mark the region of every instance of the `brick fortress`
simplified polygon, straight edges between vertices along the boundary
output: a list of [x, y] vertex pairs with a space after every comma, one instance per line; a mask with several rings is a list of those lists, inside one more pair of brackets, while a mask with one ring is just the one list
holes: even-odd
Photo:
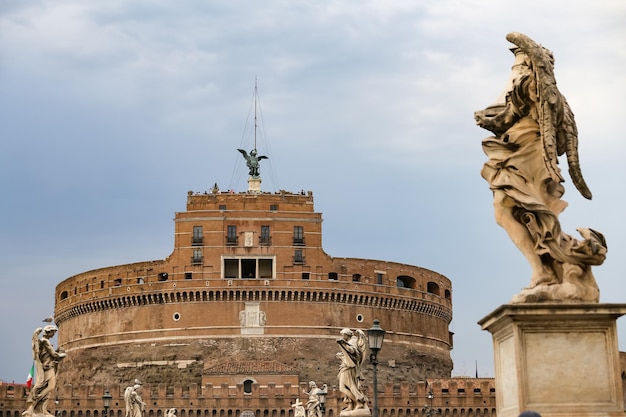
[[[147, 383], [205, 384], [210, 381], [212, 369], [226, 362], [253, 362], [261, 369], [266, 361], [274, 361], [297, 370], [302, 381], [313, 380], [332, 384], [337, 375], [338, 361], [335, 357], [340, 330], [345, 327], [368, 329], [377, 318], [387, 332], [381, 358], [387, 365], [380, 368], [381, 381], [398, 382], [423, 380], [425, 373], [432, 377], [449, 377], [452, 369], [450, 324], [452, 317], [451, 281], [440, 274], [415, 266], [377, 260], [331, 257], [322, 249], [322, 214], [314, 211], [312, 193], [219, 192], [215, 189], [206, 193], [188, 193], [186, 210], [175, 214], [174, 251], [166, 259], [103, 268], [78, 274], [63, 281], [56, 288], [55, 320], [59, 328], [58, 344], [68, 355], [60, 366], [59, 379], [62, 384], [80, 384], [86, 381], [108, 385], [138, 378]], [[263, 384], [270, 382], [257, 372], [248, 380]]]
[[[338, 340], [342, 327], [368, 329], [376, 318], [387, 332], [378, 370], [381, 416], [421, 415], [428, 401], [445, 416], [468, 411], [474, 415], [492, 415], [495, 411], [493, 379], [450, 378], [453, 364], [450, 355], [453, 343], [449, 326], [452, 319], [452, 290], [450, 280], [441, 274], [416, 266], [380, 260], [331, 257], [322, 248], [322, 214], [314, 211], [313, 192], [261, 192], [259, 178], [244, 192], [220, 192], [216, 186], [209, 192], [188, 192], [185, 211], [175, 213], [174, 251], [165, 259], [100, 268], [67, 278], [55, 288], [55, 311], [59, 347], [68, 354], [59, 367], [56, 410], [61, 417], [99, 417], [105, 388], [114, 395], [110, 416], [123, 416], [123, 389], [136, 378], [143, 380], [147, 417], [161, 417], [166, 407], [178, 407], [180, 417], [238, 417], [242, 411], [253, 411], [257, 417], [292, 417], [295, 398], [307, 401], [302, 391], [310, 380], [329, 385], [326, 415], [330, 417], [341, 411], [340, 395], [336, 388]], [[25, 398], [19, 386], [10, 391], [6, 386], [0, 390], [0, 417], [19, 417], [18, 411]], [[365, 366], [365, 383], [371, 399], [371, 366]], [[428, 400], [428, 391], [433, 391], [435, 400]]]

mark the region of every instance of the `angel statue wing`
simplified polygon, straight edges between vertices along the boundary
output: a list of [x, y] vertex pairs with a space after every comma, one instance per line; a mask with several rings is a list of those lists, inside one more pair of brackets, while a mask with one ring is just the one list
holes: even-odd
[[367, 343], [367, 340], [365, 334], [362, 330], [358, 329], [357, 328], [355, 332], [356, 334], [355, 335], [357, 339], [357, 343], [356, 343], [359, 354], [359, 367], [364, 362]]
[[543, 156], [545, 164], [554, 181], [563, 182], [558, 166], [558, 157], [566, 152], [570, 176], [575, 186], [585, 198], [591, 199], [592, 195], [583, 178], [579, 163], [578, 148], [578, 134], [574, 116], [564, 96], [559, 92], [554, 75], [554, 59], [551, 52], [525, 35], [515, 32], [507, 34], [506, 39], [520, 48], [528, 57], [531, 61], [535, 78], [538, 104], [537, 109], [536, 119], [540, 127], [540, 132], [543, 145]]

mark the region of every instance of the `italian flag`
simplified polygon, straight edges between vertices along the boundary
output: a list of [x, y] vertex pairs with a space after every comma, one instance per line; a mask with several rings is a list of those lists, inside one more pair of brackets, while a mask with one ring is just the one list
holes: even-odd
[[34, 363], [33, 364], [27, 378], [26, 383], [27, 387], [30, 389], [32, 386], [34, 374], [35, 370]]

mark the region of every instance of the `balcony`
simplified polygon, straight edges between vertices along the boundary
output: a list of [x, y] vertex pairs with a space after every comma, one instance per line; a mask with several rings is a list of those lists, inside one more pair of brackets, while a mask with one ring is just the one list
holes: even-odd
[[203, 244], [203, 237], [199, 236], [201, 237], [193, 237], [192, 240], [192, 246], [202, 246]]
[[191, 264], [194, 265], [202, 265], [203, 263], [203, 257], [201, 256], [193, 256], [195, 257], [191, 257]]
[[303, 256], [293, 256], [293, 264], [296, 265], [304, 265], [305, 263], [305, 257]]
[[303, 246], [305, 245], [305, 241], [304, 237], [294, 237], [293, 240], [293, 245], [296, 246]]
[[226, 246], [238, 246], [238, 237], [236, 236], [226, 236], [226, 243], [225, 241]]
[[260, 236], [259, 239], [259, 245], [262, 246], [270, 246], [272, 245], [272, 241], [271, 236]]

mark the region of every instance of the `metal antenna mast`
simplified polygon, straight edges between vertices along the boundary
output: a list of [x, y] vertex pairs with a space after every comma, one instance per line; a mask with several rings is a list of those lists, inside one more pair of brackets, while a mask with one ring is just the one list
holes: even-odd
[[255, 151], [257, 149], [256, 145], [257, 133], [257, 101], [258, 97], [257, 82], [257, 78], [255, 75], [255, 80], [254, 101], [254, 147]]

